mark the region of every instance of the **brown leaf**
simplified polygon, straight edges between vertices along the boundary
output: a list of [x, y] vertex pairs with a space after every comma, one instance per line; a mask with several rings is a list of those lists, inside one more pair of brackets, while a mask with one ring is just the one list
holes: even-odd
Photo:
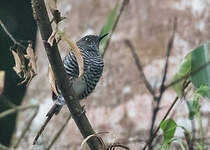
[[68, 41], [71, 43], [71, 47], [75, 55], [79, 68], [79, 77], [81, 77], [83, 75], [84, 71], [84, 67], [83, 58], [79, 49], [76, 44], [77, 43], [75, 43], [70, 40]]
[[0, 71], [0, 95], [1, 95], [4, 89], [5, 75], [5, 71]]
[[51, 91], [55, 93], [56, 96], [58, 96], [58, 94], [56, 88], [55, 81], [55, 77], [53, 72], [50, 66], [48, 68], [48, 76], [51, 87]]
[[22, 61], [18, 54], [19, 53], [16, 53], [13, 49], [12, 52], [15, 62], [15, 66], [13, 67], [14, 71], [18, 74], [17, 75], [21, 77], [21, 73], [23, 70], [23, 66]]
[[30, 41], [28, 41], [28, 46], [26, 50], [27, 55], [24, 56], [29, 60], [28, 68], [29, 67], [34, 74], [38, 73], [37, 72], [37, 67], [36, 63], [37, 59], [34, 53], [34, 51], [32, 47], [32, 42]]
[[59, 10], [55, 9], [50, 9], [53, 16], [53, 19], [55, 22], [57, 24], [66, 18], [67, 17], [62, 17]]
[[[12, 53], [15, 60], [15, 66], [13, 68], [18, 75], [19, 77], [23, 79], [18, 85], [23, 85], [21, 84], [27, 83], [26, 85], [28, 86], [30, 82], [36, 74], [37, 70], [36, 61], [37, 59], [34, 53], [34, 51], [32, 47], [32, 42], [30, 41], [28, 41], [28, 47], [26, 49], [26, 55], [24, 55], [23, 50], [19, 48], [15, 49], [15, 50], [11, 48]], [[28, 59], [29, 61], [29, 63], [27, 64], [25, 64], [25, 59]]]
[[48, 6], [51, 13], [52, 13], [52, 10], [57, 9], [57, 0], [46, 0], [47, 6]]
[[[32, 47], [32, 41], [28, 41], [28, 47], [26, 49], [26, 53], [28, 54], [24, 55], [22, 51], [17, 49], [18, 53], [17, 53], [21, 63], [21, 72], [22, 70], [24, 75], [23, 77], [24, 81], [23, 79], [20, 83], [17, 84], [19, 85], [23, 85], [21, 84], [27, 83], [26, 86], [28, 86], [31, 81], [32, 80], [35, 75], [36, 77], [37, 70], [36, 61], [37, 59], [34, 53], [34, 51]], [[25, 64], [25, 59], [28, 59], [29, 61], [28, 65], [27, 66], [26, 68]]]
[[48, 37], [48, 41], [47, 42], [51, 45], [49, 46], [53, 46], [53, 41], [54, 43], [55, 36], [57, 32], [58, 31], [54, 30], [53, 31], [49, 38]]
[[58, 32], [59, 36], [60, 34], [61, 39], [65, 40], [69, 46], [73, 51], [75, 55], [79, 68], [79, 77], [81, 77], [84, 73], [84, 65], [83, 58], [80, 51], [75, 42], [71, 41], [71, 39], [67, 39], [64, 35], [64, 33]]

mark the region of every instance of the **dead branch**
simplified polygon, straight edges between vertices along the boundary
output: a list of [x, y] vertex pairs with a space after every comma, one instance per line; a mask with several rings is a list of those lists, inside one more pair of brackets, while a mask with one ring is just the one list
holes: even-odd
[[140, 77], [143, 81], [147, 89], [151, 94], [151, 95], [155, 96], [155, 93], [152, 87], [148, 81], [145, 75], [142, 67], [141, 62], [136, 52], [134, 47], [130, 41], [126, 39], [127, 40], [124, 40], [125, 43], [130, 49], [134, 58], [135, 62], [140, 74]]
[[[166, 119], [172, 110], [179, 99], [178, 95], [174, 100], [170, 107], [169, 108], [161, 121], [162, 123], [165, 119], [166, 121]], [[157, 128], [154, 132], [153, 134], [146, 144], [143, 148], [143, 150], [147, 149], [145, 148], [150, 144], [148, 143], [152, 143], [153, 140], [156, 136], [160, 128], [160, 123]], [[184, 91], [188, 86], [190, 83], [191, 82], [186, 82], [183, 88], [183, 94], [184, 92]], [[183, 95], [184, 97], [184, 94]]]
[[11, 149], [1, 144], [0, 145], [0, 150], [9, 150]]
[[7, 116], [8, 115], [21, 111], [23, 111], [27, 109], [37, 108], [39, 105], [35, 104], [31, 104], [33, 105], [19, 106], [17, 106], [5, 111], [1, 113], [0, 114], [0, 119], [2, 119], [2, 118]]
[[114, 22], [114, 23], [111, 33], [109, 33], [110, 35], [108, 40], [107, 41], [105, 47], [104, 45], [104, 49], [102, 55], [103, 56], [104, 56], [106, 52], [110, 42], [112, 35], [114, 32], [116, 28], [119, 21], [121, 15], [123, 11], [125, 6], [129, 3], [129, 0], [123, 0], [122, 4], [120, 8], [120, 10]]
[[26, 125], [25, 129], [23, 130], [20, 136], [17, 141], [14, 145], [15, 146], [12, 146], [15, 150], [19, 145], [22, 140], [27, 132], [30, 128], [31, 125], [39, 110], [39, 106], [37, 107], [36, 108], [36, 109], [34, 113]]
[[[45, 4], [43, 0], [32, 0], [32, 7], [35, 20], [37, 23], [40, 30], [41, 35], [45, 49], [46, 52], [53, 71], [60, 90], [65, 100], [71, 114], [80, 131], [84, 138], [85, 138], [90, 135], [95, 133], [90, 124], [88, 119], [85, 114], [79, 102], [76, 98], [77, 94], [72, 87], [72, 81], [69, 81], [66, 73], [64, 69], [63, 63], [60, 56], [57, 45], [55, 41], [53, 42], [53, 46], [50, 46], [50, 45], [47, 41], [50, 36], [52, 32], [52, 28], [50, 22], [47, 12]], [[92, 138], [87, 141], [87, 143], [91, 150], [99, 149], [98, 148], [100, 143], [99, 142], [97, 138]]]
[[5, 32], [13, 42], [14, 44], [19, 46], [24, 49], [25, 49], [27, 48], [16, 40], [15, 39], [12, 35], [7, 29], [6, 27], [0, 19], [0, 24], [3, 29]]
[[210, 65], [210, 61], [207, 62], [196, 69], [187, 74], [183, 76], [178, 79], [177, 79], [174, 81], [173, 81], [167, 85], [165, 85], [164, 90], [168, 89], [169, 87], [173, 86], [178, 83], [190, 77], [191, 76], [195, 75], [196, 74], [205, 68], [209, 65]]
[[[173, 44], [176, 28], [177, 19], [175, 17], [173, 24], [173, 29], [172, 34], [169, 40], [167, 47], [166, 56], [165, 65], [164, 69], [163, 74], [161, 85], [159, 90], [160, 92], [159, 96], [158, 97], [154, 97], [154, 102], [156, 102], [156, 106], [153, 108], [153, 112], [151, 125], [150, 130], [150, 139], [153, 135], [153, 130], [157, 115], [160, 108], [159, 108], [162, 96], [165, 90], [164, 89], [167, 73], [168, 68], [169, 58]], [[149, 143], [149, 150], [153, 149], [152, 148], [152, 143]]]
[[68, 123], [71, 118], [71, 114], [69, 114], [69, 115], [65, 122], [60, 129], [56, 134], [53, 139], [49, 145], [46, 149], [46, 150], [50, 150], [53, 145], [59, 137]]

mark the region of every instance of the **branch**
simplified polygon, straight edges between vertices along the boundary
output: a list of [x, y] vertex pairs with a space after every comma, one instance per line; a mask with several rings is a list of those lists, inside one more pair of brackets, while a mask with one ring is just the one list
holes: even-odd
[[[171, 105], [162, 119], [160, 123], [164, 121], [168, 116], [170, 113], [172, 109], [177, 102], [179, 98], [178, 99], [178, 95], [174, 100], [172, 104]], [[157, 128], [154, 132], [153, 134], [145, 145], [142, 150], [145, 150], [147, 146], [151, 143], [152, 143], [153, 140], [156, 136], [160, 128], [160, 124], [159, 124]], [[183, 88], [183, 94], [184, 92], [184, 91], [188, 86], [190, 82], [186, 82]]]
[[196, 69], [185, 75], [174, 81], [173, 81], [167, 85], [165, 85], [164, 90], [165, 90], [170, 87], [173, 86], [178, 83], [190, 77], [191, 76], [195, 75], [196, 74], [202, 70], [209, 65], [210, 65], [210, 61], [207, 62]]
[[[166, 79], [168, 67], [169, 58], [173, 44], [176, 28], [176, 23], [177, 19], [175, 17], [173, 25], [173, 31], [168, 43], [167, 48], [166, 58], [165, 65], [163, 73], [163, 76], [160, 88], [160, 93], [158, 97], [154, 97], [154, 101], [157, 102], [155, 107], [153, 108], [153, 112], [151, 125], [150, 130], [150, 139], [152, 138], [153, 134], [153, 130], [155, 123], [157, 115], [159, 110], [159, 106], [161, 101], [162, 96], [165, 90], [164, 91], [164, 87]], [[153, 149], [152, 148], [152, 143], [149, 143], [149, 150]]]
[[1, 113], [0, 114], [0, 119], [1, 119], [6, 116], [17, 112], [19, 111], [23, 111], [27, 109], [36, 108], [40, 105], [34, 104], [30, 105], [22, 106], [17, 106], [11, 109], [5, 111]]
[[19, 145], [21, 141], [24, 137], [27, 131], [29, 130], [31, 125], [39, 110], [39, 106], [37, 107], [36, 108], [36, 109], [34, 113], [26, 125], [25, 129], [23, 131], [17, 141], [14, 145], [15, 146], [12, 146], [15, 150]]
[[25, 49], [27, 48], [16, 40], [15, 39], [12, 35], [7, 29], [6, 27], [0, 19], [0, 24], [3, 29], [5, 32], [13, 42], [14, 44], [19, 46], [24, 49]]
[[5, 146], [0, 143], [0, 150], [9, 150], [11, 149]]
[[[148, 145], [152, 143], [153, 140], [156, 136], [160, 128], [160, 123], [159, 125], [152, 135], [146, 144], [143, 148], [142, 150], [145, 150]], [[178, 100], [178, 95], [174, 100], [170, 107], [167, 111], [165, 115], [161, 121], [161, 122], [165, 120], [171, 111], [174, 106]]]
[[168, 43], [167, 50], [165, 65], [163, 73], [163, 76], [160, 88], [160, 93], [163, 93], [164, 89], [164, 87], [166, 79], [168, 68], [169, 57], [171, 52], [171, 48], [172, 50], [175, 34], [175, 33], [177, 25], [177, 18], [175, 18], [174, 21], [173, 27], [173, 31]]
[[8, 99], [8, 97], [4, 95], [0, 95], [1, 103], [2, 101], [5, 105], [6, 106], [7, 106], [11, 108], [15, 107], [16, 105], [9, 100], [11, 99]]
[[108, 39], [104, 48], [102, 56], [104, 56], [106, 52], [111, 39], [112, 35], [115, 30], [118, 23], [120, 17], [123, 11], [125, 6], [129, 3], [129, 0], [123, 0], [122, 4], [120, 8], [120, 10], [114, 22], [114, 24], [111, 32], [110, 35], [109, 39]]
[[125, 41], [124, 39], [125, 44], [129, 47], [135, 60], [135, 62], [140, 74], [140, 77], [143, 81], [148, 91], [154, 96], [155, 96], [155, 93], [152, 87], [148, 81], [145, 75], [142, 67], [141, 62], [136, 52], [134, 47], [130, 41], [126, 39]]
[[58, 132], [57, 132], [55, 136], [49, 145], [46, 149], [46, 150], [50, 150], [53, 145], [59, 137], [60, 135], [63, 131], [66, 126], [71, 118], [71, 114], [70, 114], [63, 125]]
[[[84, 138], [95, 133], [90, 124], [88, 119], [85, 114], [79, 102], [79, 100], [75, 99], [77, 96], [77, 94], [72, 87], [72, 81], [69, 81], [66, 73], [64, 69], [63, 63], [60, 56], [56, 42], [54, 41], [52, 46], [50, 46], [50, 45], [47, 41], [50, 36], [52, 32], [52, 28], [48, 17], [44, 0], [32, 0], [32, 6], [34, 17], [37, 23], [40, 30], [41, 35], [47, 56], [53, 71], [60, 90], [64, 98], [74, 120], [81, 133]], [[90, 139], [87, 142], [91, 150], [95, 150], [99, 148], [99, 143], [98, 139], [94, 137]]]

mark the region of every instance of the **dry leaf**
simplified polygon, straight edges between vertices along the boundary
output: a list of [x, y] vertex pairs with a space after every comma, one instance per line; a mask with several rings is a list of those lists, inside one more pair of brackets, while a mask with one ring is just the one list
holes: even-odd
[[64, 33], [62, 33], [58, 32], [58, 33], [61, 37], [61, 39], [65, 40], [74, 53], [79, 67], [79, 77], [81, 77], [84, 73], [84, 65], [83, 58], [80, 51], [75, 42], [71, 41], [71, 40], [66, 38], [64, 35]]
[[13, 68], [16, 73], [20, 76], [22, 70], [21, 69], [21, 63], [20, 58], [19, 58], [17, 53], [16, 52], [12, 50], [12, 52], [15, 62], [15, 66]]
[[[34, 53], [34, 51], [32, 47], [32, 43], [30, 40], [28, 43], [28, 48], [27, 46], [26, 53], [27, 53], [25, 56], [22, 50], [18, 48], [14, 50], [12, 49], [11, 49], [13, 56], [15, 60], [15, 66], [13, 68], [18, 75], [19, 77], [23, 79], [24, 80], [17, 84], [20, 85], [24, 83], [28, 83], [26, 85], [28, 86], [30, 82], [36, 74], [37, 67], [36, 65], [36, 61], [37, 59]], [[26, 68], [25, 59], [28, 59], [29, 61], [29, 62]], [[23, 77], [22, 75], [23, 73]]]
[[20, 51], [22, 50], [17, 49], [17, 52], [16, 52], [13, 50], [11, 50], [15, 61], [15, 66], [13, 68], [15, 72], [16, 72], [19, 77], [22, 77], [21, 73], [24, 72], [25, 72], [25, 67], [24, 54]]
[[5, 71], [0, 71], [0, 95], [1, 95], [4, 89], [5, 75]]
[[49, 9], [51, 12], [51, 14], [53, 9], [57, 9], [57, 0], [46, 0], [47, 5], [49, 8]]
[[81, 150], [84, 145], [90, 138], [94, 137], [98, 138], [98, 139], [100, 142], [102, 149], [105, 149], [106, 146], [102, 139], [99, 135], [102, 134], [106, 134], [110, 132], [102, 131], [104, 132], [99, 132], [88, 136], [83, 140], [80, 146], [80, 148]]
[[53, 72], [50, 66], [48, 68], [48, 76], [51, 87], [51, 89], [55, 94], [57, 97], [58, 95], [56, 88], [55, 81], [55, 77]]
[[[28, 67], [27, 65], [27, 70], [25, 69], [23, 69], [24, 77], [23, 76], [24, 80], [17, 84], [19, 85], [23, 85], [21, 84], [27, 83], [26, 86], [28, 86], [31, 81], [32, 80], [35, 75], [36, 77], [37, 70], [36, 61], [37, 59], [34, 53], [34, 51], [32, 47], [32, 41], [28, 41], [28, 46], [26, 50], [26, 53], [28, 54], [24, 55], [25, 58], [29, 60]], [[24, 64], [23, 66], [26, 68]]]
[[79, 49], [76, 44], [77, 43], [72, 42], [74, 41], [69, 40], [69, 42], [68, 42], [74, 53], [79, 67], [79, 77], [81, 77], [84, 73], [84, 67], [83, 58]]
[[59, 10], [55, 9], [50, 9], [51, 12], [53, 16], [53, 22], [54, 20], [56, 24], [57, 24], [66, 18], [67, 17], [62, 17]]
[[46, 1], [48, 8], [49, 6], [49, 9], [53, 17], [52, 22], [51, 20], [51, 24], [53, 21], [57, 24], [61, 21], [67, 17], [62, 17], [60, 12], [57, 8], [57, 0], [48, 0]]
[[48, 41], [47, 42], [51, 45], [49, 46], [53, 46], [53, 42], [55, 38], [55, 36], [57, 32], [58, 31], [54, 30], [53, 31], [49, 38], [48, 37]]
[[34, 51], [32, 47], [32, 42], [30, 41], [28, 41], [28, 46], [26, 50], [27, 55], [24, 56], [29, 60], [29, 62], [28, 67], [32, 69], [31, 70], [35, 75], [37, 72], [37, 65], [36, 64], [37, 58], [34, 53]]

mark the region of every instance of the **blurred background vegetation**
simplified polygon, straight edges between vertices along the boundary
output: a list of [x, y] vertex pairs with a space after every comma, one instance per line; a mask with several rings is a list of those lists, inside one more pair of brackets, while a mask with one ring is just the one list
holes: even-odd
[[[163, 78], [163, 70], [166, 70], [167, 77], [163, 84], [167, 87], [171, 83], [202, 65], [209, 62], [210, 50], [208, 41], [210, 37], [209, 31], [210, 23], [210, 2], [205, 0], [176, 0], [172, 1], [164, 0], [160, 2], [153, 0], [133, 0], [121, 10], [124, 0], [114, 1], [76, 0], [57, 0], [57, 7], [66, 19], [59, 23], [59, 30], [65, 32], [65, 36], [75, 41], [88, 34], [102, 34], [108, 32], [112, 35], [108, 48], [106, 48], [107, 38], [100, 46], [100, 52], [106, 49], [104, 57], [105, 66], [103, 76], [93, 94], [84, 101], [88, 118], [96, 131], [110, 131], [102, 136], [105, 143], [121, 143], [133, 150], [143, 148], [151, 135], [151, 125], [156, 107], [157, 108], [156, 119], [154, 123], [154, 131], [160, 127], [161, 131], [158, 131], [153, 142], [153, 149], [197, 149], [202, 150], [209, 148], [210, 126], [209, 78], [210, 70], [209, 66], [194, 76], [188, 76], [187, 80], [169, 88], [160, 95]], [[32, 81], [27, 90], [25, 85], [16, 86], [21, 81], [12, 68], [14, 64], [14, 59], [9, 49], [13, 44], [0, 26], [0, 70], [6, 71], [4, 90], [0, 98], [0, 113], [17, 105], [39, 104], [39, 112], [33, 117], [33, 111], [29, 109], [8, 116], [0, 119], [0, 144], [10, 147], [10, 141], [17, 141], [26, 128], [27, 133], [22, 137], [22, 141], [17, 145], [17, 150], [38, 148], [32, 146], [32, 142], [39, 128], [45, 119], [45, 115], [52, 104], [50, 86], [47, 75], [49, 65], [36, 24], [33, 19], [30, 0], [21, 1], [3, 0], [0, 4], [0, 18], [12, 35], [19, 41], [32, 40], [38, 59], [37, 64], [38, 74]], [[45, 149], [79, 149], [83, 139], [72, 120], [68, 122], [68, 110], [65, 106], [61, 113], [52, 120], [40, 140], [40, 148]], [[58, 45], [62, 57], [68, 53], [70, 47], [62, 40]], [[149, 91], [142, 76], [137, 62], [140, 62], [147, 80], [154, 92]], [[173, 42], [167, 68], [165, 69], [166, 55], [171, 38]], [[167, 119], [161, 120], [174, 102], [173, 108]], [[57, 133], [60, 129], [64, 130], [59, 138], [53, 141]], [[173, 27], [175, 16], [177, 18], [176, 31]], [[193, 83], [183, 90], [183, 86], [189, 82]], [[51, 5], [53, 1], [47, 1], [47, 6]], [[157, 96], [162, 100], [157, 104]], [[173, 39], [171, 35], [174, 30], [175, 34]], [[156, 92], [156, 97], [150, 93]], [[115, 24], [117, 17], [119, 22]], [[31, 126], [27, 130], [28, 124]], [[52, 17], [49, 11], [50, 19]]]
[[[21, 40], [25, 42], [31, 39], [35, 44], [36, 34], [36, 25], [34, 20], [32, 16], [31, 4], [30, 0], [19, 1], [9, 0], [2, 0], [0, 6], [0, 18], [6, 26], [11, 34], [13, 35], [15, 39]], [[17, 83], [20, 82], [20, 79], [12, 68], [15, 64], [14, 59], [10, 50], [10, 48], [13, 44], [13, 43], [1, 27], [0, 30], [0, 70], [6, 71], [6, 76], [5, 80], [4, 91], [0, 98], [0, 113], [12, 107], [8, 103], [8, 101], [13, 103], [15, 105], [20, 105], [23, 99], [24, 94], [26, 89], [25, 85], [17, 86]], [[3, 145], [9, 146], [11, 138], [15, 129], [16, 125], [16, 114], [12, 114], [5, 117], [0, 120], [0, 143], [5, 144]]]

